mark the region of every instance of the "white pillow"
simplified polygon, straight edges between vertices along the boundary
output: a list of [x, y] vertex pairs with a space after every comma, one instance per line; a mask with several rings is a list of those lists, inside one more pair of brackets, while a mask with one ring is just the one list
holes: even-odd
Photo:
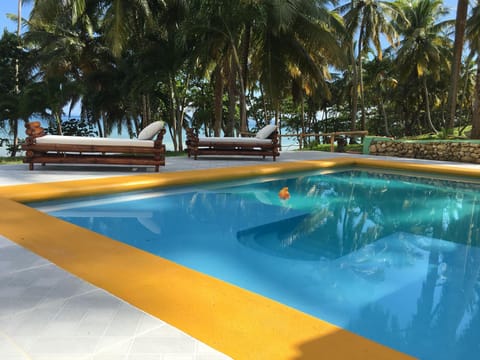
[[152, 140], [164, 127], [164, 121], [157, 121], [152, 123], [147, 126], [140, 132], [138, 136], [138, 140]]
[[255, 137], [259, 139], [266, 139], [278, 128], [274, 125], [270, 125], [272, 124], [268, 125], [267, 125], [258, 131]]

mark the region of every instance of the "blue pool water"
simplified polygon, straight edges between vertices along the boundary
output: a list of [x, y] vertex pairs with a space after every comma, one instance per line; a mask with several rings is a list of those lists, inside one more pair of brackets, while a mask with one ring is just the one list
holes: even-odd
[[[401, 351], [422, 359], [477, 359], [480, 352], [480, 185], [460, 182], [366, 171], [348, 170], [335, 173], [300, 174], [286, 178], [258, 180], [254, 183], [222, 184], [199, 186], [194, 189], [155, 191], [70, 201], [30, 204], [58, 217], [268, 297]], [[277, 192], [287, 185], [292, 197], [288, 200], [280, 200]]]

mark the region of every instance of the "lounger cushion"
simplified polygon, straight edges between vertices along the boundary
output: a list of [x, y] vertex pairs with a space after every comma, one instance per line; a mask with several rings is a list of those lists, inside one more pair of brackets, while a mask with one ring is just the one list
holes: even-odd
[[72, 136], [50, 135], [46, 135], [41, 137], [36, 138], [36, 144], [52, 144], [75, 145], [105, 146], [122, 146], [145, 147], [154, 147], [154, 140], [144, 140], [113, 138], [88, 137]]
[[198, 145], [201, 146], [230, 145], [235, 144], [242, 145], [242, 144], [250, 146], [255, 145], [261, 146], [264, 145], [269, 145], [273, 142], [269, 139], [248, 138], [244, 137], [207, 137], [205, 138], [199, 138]]
[[277, 127], [274, 125], [270, 125], [267, 125], [258, 131], [255, 137], [258, 139], [266, 139], [275, 131]]
[[155, 121], [147, 126], [140, 132], [138, 136], [138, 140], [151, 140], [163, 129], [165, 124], [164, 121]]

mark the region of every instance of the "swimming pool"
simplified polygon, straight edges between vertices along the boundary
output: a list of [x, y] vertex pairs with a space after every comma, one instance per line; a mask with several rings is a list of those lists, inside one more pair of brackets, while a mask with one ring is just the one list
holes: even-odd
[[[149, 192], [97, 199], [35, 205], [54, 215], [264, 295], [397, 349], [421, 358], [469, 358], [479, 350], [474, 336], [480, 328], [478, 320], [477, 287], [480, 255], [477, 249], [479, 216], [477, 200], [478, 186], [474, 184], [362, 171], [346, 171], [320, 174], [304, 174], [276, 180], [268, 179], [258, 183], [209, 185], [198, 190]], [[285, 202], [278, 198], [278, 189], [289, 186], [291, 198]]]

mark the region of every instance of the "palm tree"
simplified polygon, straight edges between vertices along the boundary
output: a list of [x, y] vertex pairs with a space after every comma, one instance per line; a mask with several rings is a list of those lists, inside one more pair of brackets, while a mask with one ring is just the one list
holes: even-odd
[[423, 97], [425, 113], [428, 126], [432, 131], [437, 132], [431, 118], [430, 95], [427, 80], [430, 76], [434, 81], [439, 81], [442, 69], [448, 68], [448, 56], [451, 50], [451, 43], [448, 38], [442, 33], [451, 22], [447, 21], [439, 22], [439, 18], [447, 13], [443, 6], [442, 0], [416, 0], [412, 2], [403, 0], [400, 4], [405, 15], [406, 21], [397, 21], [399, 32], [403, 37], [399, 44], [399, 48], [397, 52], [397, 63], [400, 73], [400, 80], [404, 81], [409, 78], [414, 78], [418, 80], [423, 91]]
[[[309, 0], [299, 0], [284, 2], [265, 0], [253, 2], [223, 1], [198, 1], [196, 11], [200, 15], [194, 19], [196, 26], [192, 26], [201, 42], [203, 65], [205, 69], [214, 68], [216, 91], [216, 126], [218, 130], [221, 114], [221, 97], [224, 87], [221, 82], [226, 83], [231, 98], [237, 87], [240, 109], [240, 131], [245, 131], [247, 126], [246, 115], [246, 96], [248, 83], [259, 87], [278, 107], [288, 87], [295, 80], [302, 78], [301, 84], [308, 93], [317, 89], [328, 95], [328, 87], [325, 80], [328, 76], [328, 64], [340, 63], [341, 52], [334, 29], [341, 29], [340, 20], [327, 11], [321, 2]], [[226, 128], [231, 127], [229, 120]]]
[[21, 40], [16, 34], [5, 31], [0, 39], [0, 92], [2, 96], [0, 100], [0, 119], [2, 120], [1, 127], [8, 128], [13, 138], [13, 142], [11, 145], [11, 156], [15, 156], [18, 146], [18, 120], [26, 117], [26, 108], [22, 105], [22, 100], [24, 93], [24, 88], [30, 80], [31, 69], [29, 67], [29, 59], [31, 54], [25, 51], [21, 45]]
[[[240, 112], [240, 131], [247, 131], [246, 98], [246, 82], [248, 70], [249, 35], [244, 35], [251, 30], [250, 24], [258, 16], [258, 12], [252, 12], [249, 6], [255, 6], [247, 2], [211, 0], [207, 2], [194, 0], [191, 2], [193, 10], [191, 10], [192, 16], [189, 21], [189, 28], [193, 37], [198, 40], [195, 55], [203, 70], [203, 74], [212, 79], [212, 85], [214, 89], [215, 106], [214, 113], [214, 132], [217, 137], [223, 126], [223, 118], [222, 111], [223, 103], [222, 99], [225, 87], [229, 88], [230, 107], [232, 111], [236, 93], [238, 92]], [[234, 112], [229, 110], [229, 118], [225, 127], [225, 133], [232, 136], [233, 128], [232, 120]]]
[[46, 106], [51, 110], [51, 115], [55, 120], [57, 129], [61, 134], [61, 117], [63, 113], [63, 109], [70, 101], [72, 105], [81, 98], [81, 86], [90, 71], [95, 68], [95, 64], [98, 60], [98, 49], [92, 50], [97, 44], [94, 33], [99, 30], [98, 21], [98, 9], [95, 5], [83, 9], [83, 13], [74, 15], [71, 4], [49, 0], [37, 1], [31, 12], [29, 22], [29, 30], [24, 37], [26, 42], [31, 49], [39, 49], [37, 58], [38, 70], [37, 76], [44, 87]]
[[392, 57], [388, 56], [381, 59], [375, 58], [365, 64], [367, 84], [366, 89], [373, 93], [373, 103], [377, 105], [378, 110], [383, 121], [383, 128], [378, 127], [375, 133], [380, 134], [384, 133], [387, 136], [391, 136], [388, 115], [387, 117], [386, 102], [393, 97], [393, 91], [397, 86], [398, 82], [393, 73], [394, 68]]
[[[10, 127], [13, 133], [13, 145], [11, 155], [13, 157], [15, 157], [18, 146], [18, 123], [19, 118], [10, 118]], [[15, 62], [15, 93], [18, 97], [20, 93], [20, 59], [16, 57]], [[19, 40], [21, 36], [22, 11], [23, 4], [27, 1], [23, 0], [18, 0], [17, 28], [17, 36]]]
[[447, 127], [451, 133], [452, 131], [455, 124], [455, 117], [457, 101], [458, 83], [463, 50], [467, 16], [468, 4], [468, 0], [458, 0], [457, 5], [457, 11], [455, 25], [455, 37], [453, 51], [453, 61], [452, 61], [450, 82], [451, 82], [449, 94], [449, 115]]
[[[371, 49], [370, 43], [372, 43], [379, 59], [382, 60], [381, 35], [384, 35], [388, 42], [393, 46], [397, 37], [397, 33], [391, 19], [401, 19], [402, 15], [401, 9], [394, 3], [389, 1], [375, 0], [353, 0], [345, 5], [340, 6], [337, 10], [344, 15], [347, 32], [351, 62], [354, 75], [353, 97], [358, 97], [357, 91], [360, 92], [361, 108], [361, 126], [364, 131], [366, 127], [366, 114], [364, 94], [363, 73], [362, 65], [364, 56]], [[356, 110], [354, 100], [351, 113], [352, 125], [352, 130], [355, 130]], [[358, 32], [357, 47], [357, 55], [355, 58], [354, 37]], [[356, 82], [359, 84], [359, 89], [357, 90]]]
[[[121, 5], [119, 1], [102, 1], [68, 0], [61, 2], [53, 0], [37, 1], [31, 13], [29, 24], [30, 28], [25, 37], [30, 42], [30, 46], [35, 46], [41, 49], [38, 60], [40, 73], [49, 84], [50, 94], [49, 99], [53, 99], [52, 84], [57, 84], [57, 94], [59, 99], [72, 105], [82, 99], [82, 112], [91, 121], [97, 123], [100, 135], [106, 135], [119, 123], [124, 123], [130, 128], [128, 120], [133, 112], [119, 100], [121, 84], [118, 78], [120, 66], [116, 63], [119, 57], [115, 58], [111, 54], [114, 50], [119, 54], [125, 43], [133, 38], [141, 38], [146, 31], [138, 25], [134, 31], [123, 37], [121, 30], [113, 31], [115, 36], [108, 35], [110, 50], [107, 46], [107, 35], [112, 33], [112, 26], [119, 22], [113, 15], [115, 6]], [[56, 107], [53, 114], [59, 123], [62, 110]], [[70, 94], [70, 99], [64, 97], [66, 89], [77, 89]], [[143, 106], [133, 117], [145, 110]], [[120, 18], [129, 24], [131, 19]], [[145, 120], [150, 118], [143, 112]], [[118, 16], [124, 15], [121, 10]], [[130, 134], [138, 133], [138, 129]], [[61, 132], [61, 127], [58, 123], [58, 128]], [[86, 109], [86, 105], [91, 107]]]
[[476, 6], [472, 9], [472, 13], [467, 22], [467, 37], [469, 41], [472, 52], [476, 53], [476, 61], [477, 63], [475, 89], [475, 95], [473, 100], [472, 123], [472, 129], [471, 138], [476, 139], [480, 139], [480, 1], [477, 0]]
[[265, 10], [265, 19], [261, 22], [262, 27], [253, 31], [252, 41], [257, 44], [252, 55], [252, 62], [256, 65], [261, 85], [274, 106], [276, 115], [276, 124], [279, 120], [279, 110], [280, 101], [286, 94], [287, 89], [296, 92], [298, 101], [303, 102], [304, 96], [308, 96], [321, 94], [326, 99], [330, 98], [330, 91], [327, 82], [330, 78], [329, 66], [334, 65], [338, 67], [344, 66], [345, 55], [339, 44], [344, 31], [341, 19], [325, 8], [321, 2], [299, 0], [295, 2], [270, 2]]
[[[131, 36], [143, 32], [142, 30], [147, 26], [152, 25], [152, 15], [151, 6], [164, 5], [166, 1], [160, 0], [147, 1], [115, 0], [109, 0], [104, 2], [105, 15], [103, 19], [105, 27], [105, 35], [115, 56], [120, 56], [121, 53]], [[86, 0], [73, 0], [82, 2]], [[98, 1], [99, 5], [102, 2]], [[77, 8], [81, 9], [81, 6]]]

